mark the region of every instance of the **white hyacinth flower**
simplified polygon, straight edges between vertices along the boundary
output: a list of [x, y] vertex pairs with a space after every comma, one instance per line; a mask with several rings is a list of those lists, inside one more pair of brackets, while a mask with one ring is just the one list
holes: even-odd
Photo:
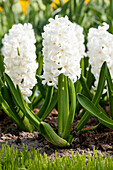
[[4, 38], [2, 40], [3, 45], [2, 49], [2, 53], [4, 57], [5, 68], [5, 72], [9, 75], [15, 85], [18, 84], [25, 99], [28, 103], [28, 97], [31, 96], [32, 92], [31, 90], [37, 82], [35, 76], [38, 65], [35, 60], [36, 60], [36, 53], [35, 55], [36, 48], [34, 44], [36, 42], [33, 29], [32, 30], [32, 25], [29, 23], [25, 23], [24, 25], [20, 24], [16, 24], [9, 30], [9, 34], [5, 34]]
[[105, 60], [106, 61], [112, 77], [113, 79], [113, 35], [107, 31], [109, 27], [109, 25], [105, 23], [103, 23], [103, 26], [99, 26], [98, 28], [91, 28], [89, 29], [88, 38], [88, 45], [87, 43], [88, 50], [87, 54], [89, 57], [89, 63], [91, 64], [92, 68], [92, 72], [94, 75], [96, 79], [95, 84], [96, 87], [98, 82], [99, 77], [99, 73], [102, 65], [103, 64]]
[[85, 50], [84, 41], [83, 28], [80, 26], [70, 21], [69, 20], [67, 16], [59, 18], [56, 15], [55, 19], [50, 18], [49, 21], [50, 23], [45, 26], [44, 27], [44, 33], [42, 33], [43, 41], [43, 46], [44, 64], [43, 68], [44, 72], [42, 76], [41, 76], [44, 80], [41, 82], [44, 84], [48, 83], [47, 84], [50, 86], [54, 85], [53, 86], [57, 87], [58, 83], [58, 76], [62, 73], [66, 76], [68, 76], [73, 82], [74, 83], [80, 76], [81, 71], [80, 66], [80, 62], [81, 58], [85, 55]]

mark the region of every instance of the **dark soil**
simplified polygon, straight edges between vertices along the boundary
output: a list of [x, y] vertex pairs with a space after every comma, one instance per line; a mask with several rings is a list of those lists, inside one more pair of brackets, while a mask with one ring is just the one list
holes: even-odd
[[[72, 133], [76, 134], [75, 135], [75, 138], [70, 148], [61, 149], [63, 148], [57, 148], [45, 140], [43, 136], [36, 130], [32, 133], [24, 132], [20, 132], [18, 128], [6, 114], [1, 111], [0, 112], [0, 149], [2, 148], [2, 144], [4, 144], [7, 142], [11, 147], [12, 143], [16, 149], [17, 147], [20, 152], [23, 148], [23, 144], [28, 147], [28, 150], [31, 150], [32, 148], [36, 148], [38, 149], [40, 154], [44, 155], [44, 151], [48, 156], [54, 155], [56, 149], [58, 151], [56, 152], [62, 156], [66, 155], [70, 156], [72, 151], [76, 154], [77, 150], [81, 155], [84, 151], [87, 157], [88, 153], [89, 151], [91, 155], [92, 153], [93, 155], [93, 148], [97, 149], [97, 154], [101, 154], [103, 157], [105, 151], [108, 153], [113, 154], [113, 131], [106, 127], [102, 125], [99, 125], [97, 129], [94, 131], [88, 131], [87, 133], [83, 133], [77, 134], [75, 130], [73, 128]], [[51, 112], [51, 113], [46, 119], [45, 121], [49, 123], [57, 133], [58, 125], [57, 123], [58, 115], [55, 109]], [[87, 128], [91, 126], [95, 125], [98, 123], [92, 116], [91, 119], [90, 119], [85, 127]], [[76, 116], [75, 117], [75, 121], [74, 119], [73, 127], [77, 124], [80, 118]], [[34, 112], [37, 113], [39, 109], [35, 109]], [[106, 106], [106, 111], [108, 111], [108, 106]]]

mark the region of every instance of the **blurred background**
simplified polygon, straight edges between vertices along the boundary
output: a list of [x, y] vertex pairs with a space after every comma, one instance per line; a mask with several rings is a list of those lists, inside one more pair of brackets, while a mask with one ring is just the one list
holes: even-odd
[[113, 32], [113, 0], [61, 0], [0, 0], [0, 50], [2, 46], [2, 39], [5, 33], [7, 33], [10, 28], [11, 28], [13, 24], [22, 23], [22, 24], [28, 22], [32, 24], [35, 32], [36, 42], [36, 47], [37, 51], [36, 52], [38, 57], [39, 50], [40, 52], [42, 48], [42, 39], [41, 34], [43, 31], [43, 27], [48, 23], [48, 19], [51, 17], [55, 18], [55, 15], [63, 16], [67, 15], [72, 22], [76, 22], [84, 28], [85, 42], [86, 44], [87, 40], [87, 34], [90, 27], [96, 27], [104, 22], [107, 22], [110, 26], [109, 30], [112, 34]]

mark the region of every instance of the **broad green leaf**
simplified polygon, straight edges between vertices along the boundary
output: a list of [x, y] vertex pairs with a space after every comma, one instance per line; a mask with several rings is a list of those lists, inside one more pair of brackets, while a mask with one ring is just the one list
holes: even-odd
[[95, 78], [93, 74], [91, 72], [91, 65], [90, 65], [87, 75], [87, 85], [90, 90], [91, 88], [94, 83]]
[[22, 94], [18, 85], [17, 84], [17, 88], [18, 94], [22, 102], [23, 107], [21, 108], [25, 115], [29, 120], [31, 122], [32, 122], [33, 125], [38, 129], [39, 129], [39, 125], [41, 120], [39, 119], [37, 115], [35, 115], [35, 113], [28, 107], [26, 102], [25, 102]]
[[24, 106], [20, 104], [22, 103], [20, 98], [21, 97], [19, 97], [16, 89], [10, 77], [5, 73], [4, 76], [7, 84], [10, 91], [10, 92], [14, 98], [15, 101], [18, 105], [19, 106], [22, 108]]
[[59, 136], [62, 136], [63, 131], [65, 127], [69, 114], [69, 101], [68, 86], [67, 77], [62, 74], [60, 74], [58, 78], [58, 132]]
[[43, 104], [39, 112], [38, 113], [38, 117], [41, 118], [42, 118], [42, 117], [44, 114], [47, 108], [47, 106], [48, 108], [50, 104], [52, 99], [54, 87], [52, 86], [48, 86], [48, 88], [47, 95]]
[[36, 79], [37, 77], [37, 82], [38, 88], [41, 93], [44, 99], [46, 96], [46, 90], [47, 90], [43, 84], [42, 85], [42, 80], [37, 74]]
[[72, 130], [72, 126], [74, 119], [74, 118], [76, 107], [76, 96], [75, 89], [74, 85], [70, 79], [69, 80], [70, 87], [69, 85], [70, 100], [71, 104], [68, 118], [67, 119], [66, 125], [64, 129], [64, 131], [62, 137], [68, 141], [68, 139], [70, 134], [71, 128]]
[[85, 78], [81, 76], [80, 79], [81, 84], [84, 91], [84, 95], [88, 97], [90, 99], [92, 99], [92, 95], [86, 83], [86, 82]]
[[[97, 106], [99, 102], [101, 96], [104, 88], [105, 82], [107, 71], [107, 67], [106, 62], [104, 62], [101, 68], [99, 79], [97, 88], [96, 93], [92, 100], [93, 103]], [[76, 127], [78, 131], [82, 129], [83, 127], [87, 122], [91, 116], [89, 112], [88, 114], [87, 110], [84, 115], [82, 117], [78, 124], [77, 123]]]
[[99, 122], [108, 127], [112, 129], [113, 129], [113, 120], [112, 120], [106, 115], [96, 107], [93, 103], [94, 102], [92, 102], [86, 97], [81, 94], [78, 94], [78, 99], [80, 103], [92, 116], [96, 117], [99, 121]]
[[56, 92], [54, 96], [52, 96], [51, 102], [47, 107], [47, 108], [44, 113], [41, 119], [44, 120], [49, 114], [55, 106], [57, 104], [58, 98], [58, 92]]
[[38, 56], [38, 66], [39, 64], [37, 71], [36, 70], [37, 75], [41, 75], [42, 70], [43, 66], [43, 57], [41, 53], [39, 53]]
[[49, 124], [48, 124], [45, 122], [41, 122], [40, 125], [40, 130], [41, 134], [45, 137], [45, 139], [54, 145], [58, 147], [69, 147], [70, 145], [68, 142], [56, 134]]
[[42, 95], [41, 94], [40, 92], [39, 95], [33, 100], [32, 105], [32, 111], [34, 108], [38, 108], [38, 107], [40, 103], [43, 99]]
[[3, 56], [1, 54], [0, 56], [0, 79], [3, 75], [3, 73], [5, 69], [3, 60]]
[[112, 80], [108, 67], [107, 68], [107, 80], [108, 86], [109, 98], [110, 104], [109, 105], [110, 111], [110, 115], [112, 118], [113, 120], [113, 85]]

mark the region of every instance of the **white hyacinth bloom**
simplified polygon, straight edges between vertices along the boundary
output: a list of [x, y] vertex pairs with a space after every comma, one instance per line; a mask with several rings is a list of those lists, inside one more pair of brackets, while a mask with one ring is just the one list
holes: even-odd
[[73, 82], [74, 83], [80, 76], [81, 71], [80, 66], [80, 62], [81, 58], [85, 55], [85, 50], [84, 41], [83, 28], [80, 26], [70, 21], [69, 20], [67, 16], [59, 18], [56, 15], [55, 19], [50, 18], [49, 21], [50, 23], [45, 26], [44, 27], [44, 33], [42, 33], [43, 41], [43, 46], [44, 64], [43, 68], [44, 72], [42, 76], [40, 76], [44, 79], [42, 82], [43, 84], [47, 84], [46, 83], [50, 86], [54, 85], [56, 88], [58, 84], [58, 76], [62, 73], [66, 76], [68, 76]]
[[16, 24], [9, 30], [9, 34], [5, 34], [4, 38], [2, 40], [3, 45], [2, 49], [2, 53], [4, 57], [5, 68], [5, 72], [10, 76], [12, 80], [15, 85], [18, 84], [24, 97], [26, 101], [28, 101], [28, 97], [31, 96], [32, 92], [31, 90], [36, 83], [37, 82], [35, 76], [36, 70], [38, 66], [38, 65], [35, 60], [36, 60], [36, 53], [35, 55], [36, 48], [34, 44], [36, 42], [33, 29], [32, 30], [32, 25], [29, 23], [25, 23], [24, 25], [20, 24]]
[[105, 23], [103, 23], [103, 26], [99, 26], [98, 28], [91, 28], [89, 29], [88, 38], [88, 45], [87, 43], [88, 50], [87, 54], [89, 57], [89, 63], [91, 64], [92, 68], [92, 72], [94, 75], [96, 79], [95, 84], [96, 87], [98, 82], [99, 77], [99, 73], [102, 65], [104, 61], [106, 61], [110, 71], [112, 77], [113, 79], [113, 35], [107, 31], [109, 27], [109, 25]]

